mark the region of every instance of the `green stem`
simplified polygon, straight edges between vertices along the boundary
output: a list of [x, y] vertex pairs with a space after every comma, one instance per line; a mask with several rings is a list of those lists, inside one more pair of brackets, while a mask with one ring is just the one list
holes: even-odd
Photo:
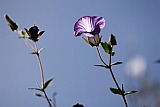
[[114, 82], [116, 85], [118, 89], [121, 93], [121, 95], [125, 104], [126, 107], [128, 107], [127, 100], [126, 102], [125, 96], [123, 92], [120, 88], [116, 79], [112, 70], [111, 64], [112, 60], [112, 56], [110, 53], [109, 60], [109, 65], [107, 65], [105, 61], [103, 59], [101, 55], [98, 47], [96, 47], [98, 54], [99, 57], [102, 62], [105, 66], [109, 66], [109, 70], [114, 81]]

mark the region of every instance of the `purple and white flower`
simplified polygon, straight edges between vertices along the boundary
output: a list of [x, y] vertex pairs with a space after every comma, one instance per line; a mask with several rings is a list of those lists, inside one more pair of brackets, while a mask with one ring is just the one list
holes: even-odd
[[105, 19], [103, 17], [93, 16], [84, 16], [81, 18], [75, 23], [74, 28], [74, 34], [76, 37], [82, 35], [80, 34], [84, 34], [87, 38], [88, 36], [88, 40], [90, 43], [90, 45], [94, 46], [98, 46], [100, 41], [99, 32], [100, 34], [101, 27], [102, 29], [105, 25]]

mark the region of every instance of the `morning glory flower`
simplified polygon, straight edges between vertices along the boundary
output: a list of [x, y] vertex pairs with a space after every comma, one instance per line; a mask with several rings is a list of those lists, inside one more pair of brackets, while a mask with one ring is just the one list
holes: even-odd
[[34, 42], [38, 41], [39, 37], [46, 31], [40, 31], [40, 33], [38, 28], [34, 23], [34, 26], [30, 28], [29, 29], [29, 30], [25, 28], [25, 30], [29, 36], [29, 39], [34, 41]]
[[87, 38], [88, 36], [88, 41], [91, 46], [98, 46], [100, 42], [101, 37], [100, 39], [99, 35], [101, 28], [103, 28], [105, 25], [105, 19], [103, 17], [93, 16], [84, 16], [81, 18], [75, 23], [74, 28], [74, 34], [76, 37], [82, 35], [80, 34], [84, 34]]

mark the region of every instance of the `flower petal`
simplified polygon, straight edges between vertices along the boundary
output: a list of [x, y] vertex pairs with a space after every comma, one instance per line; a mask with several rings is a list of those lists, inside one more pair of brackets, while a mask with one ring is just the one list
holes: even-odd
[[105, 19], [102, 17], [93, 16], [92, 19], [95, 25], [96, 26], [100, 26], [98, 27], [103, 28], [105, 25]]
[[93, 16], [85, 16], [81, 18], [75, 23], [74, 28], [74, 32], [75, 36], [79, 36], [83, 33], [88, 37], [94, 37], [94, 35], [100, 33], [100, 28], [103, 28], [105, 25], [105, 21], [103, 17]]
[[87, 21], [89, 21], [90, 17], [86, 16], [85, 16], [81, 18], [75, 23], [74, 27], [75, 35], [75, 36], [79, 36], [83, 33], [89, 31], [87, 32], [91, 32], [88, 30], [90, 30], [89, 26], [90, 24], [89, 25]]

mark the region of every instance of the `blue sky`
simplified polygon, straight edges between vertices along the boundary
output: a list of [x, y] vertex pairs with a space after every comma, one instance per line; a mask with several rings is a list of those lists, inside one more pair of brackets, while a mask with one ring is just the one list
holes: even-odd
[[[36, 86], [36, 84], [41, 82], [38, 64], [35, 56], [28, 54], [31, 52], [22, 40], [18, 38], [19, 34], [11, 32], [6, 23], [4, 17], [6, 13], [12, 17], [18, 24], [21, 29], [31, 27], [35, 22], [40, 30], [44, 30], [46, 31], [38, 42], [39, 47], [44, 47], [45, 49], [41, 54], [42, 61], [46, 79], [51, 77], [55, 77], [53, 85], [47, 89], [48, 95], [51, 96], [54, 91], [58, 93], [56, 97], [57, 103], [57, 107], [70, 107], [76, 103], [81, 103], [88, 107], [104, 107], [108, 106], [117, 107], [123, 107], [124, 105], [121, 97], [112, 94], [109, 90], [110, 87], [115, 87], [115, 86], [109, 73], [104, 69], [92, 66], [101, 63], [94, 48], [92, 48], [83, 41], [81, 37], [74, 37], [73, 28], [74, 23], [81, 17], [87, 15], [92, 15], [103, 16], [106, 21], [106, 26], [102, 29], [101, 33], [103, 41], [108, 41], [109, 36], [111, 33], [115, 34], [119, 45], [115, 48], [116, 56], [112, 59], [115, 61], [124, 61], [123, 65], [114, 68], [116, 77], [120, 84], [123, 83], [127, 86], [126, 77], [124, 70], [125, 63], [132, 57], [136, 55], [141, 55], [146, 59], [149, 74], [154, 78], [158, 78], [160, 74], [159, 71], [160, 67], [153, 62], [159, 58], [160, 58], [159, 42], [160, 42], [160, 0], [78, 0], [31, 0], [33, 1], [27, 0], [0, 0], [0, 28], [1, 35], [0, 44], [0, 82], [1, 86], [0, 93], [0, 107], [20, 106], [27, 107], [29, 106], [34, 107], [38, 106], [41, 107], [47, 107], [46, 101], [40, 98], [33, 96], [33, 91], [27, 88]], [[108, 57], [100, 48], [104, 57], [107, 61]]]

